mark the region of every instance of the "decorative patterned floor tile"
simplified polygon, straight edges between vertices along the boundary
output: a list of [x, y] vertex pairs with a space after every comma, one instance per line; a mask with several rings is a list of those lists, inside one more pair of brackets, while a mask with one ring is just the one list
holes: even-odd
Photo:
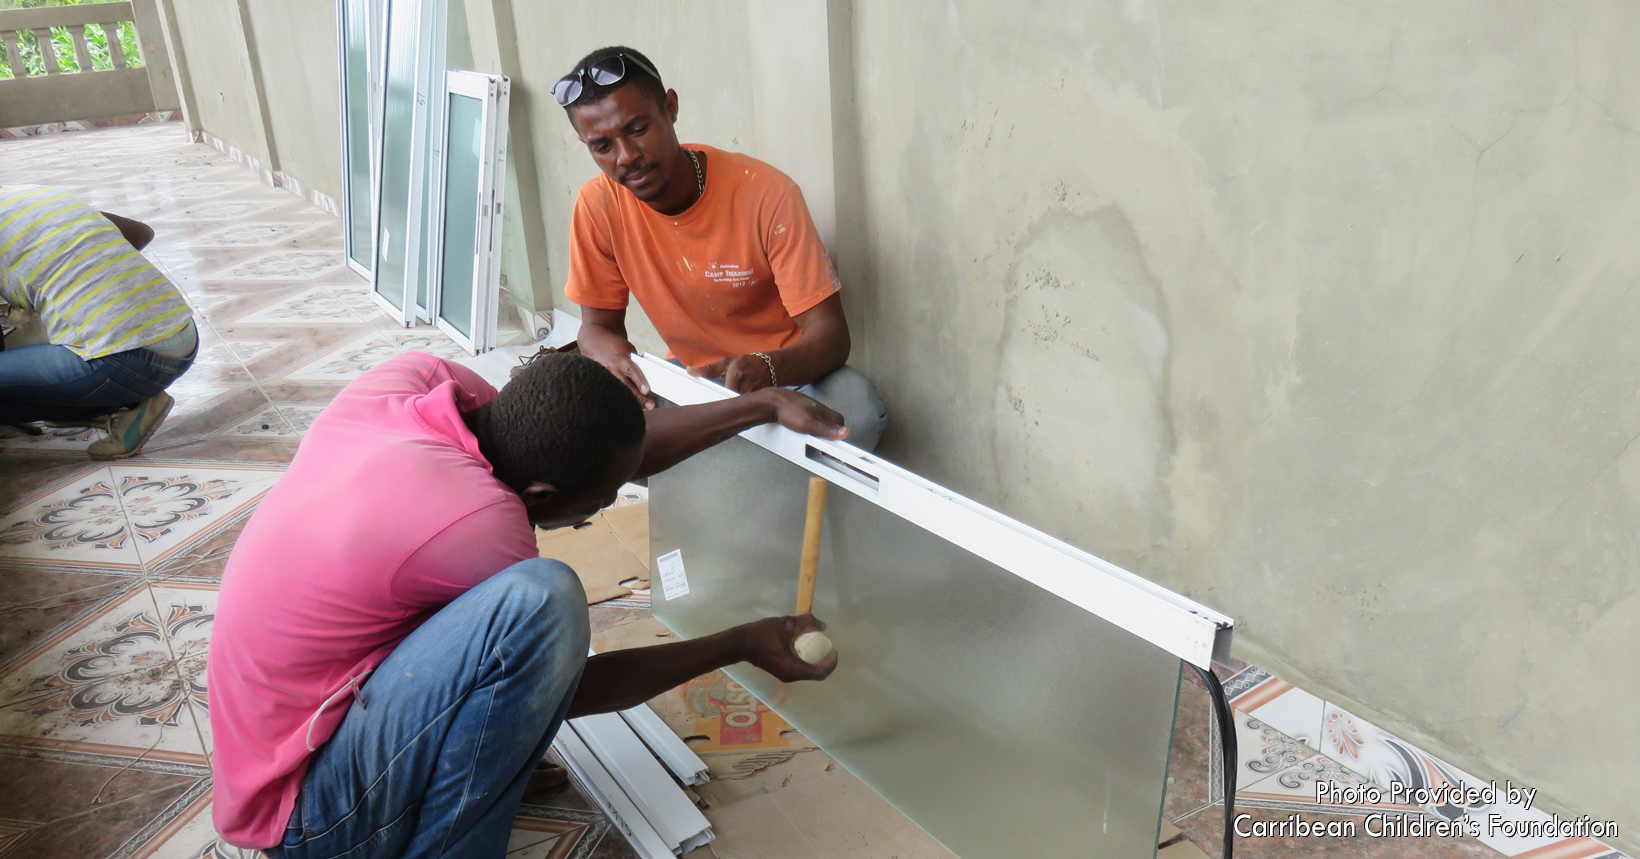
[[1326, 803], [1318, 801], [1318, 783], [1345, 788], [1359, 788], [1373, 785], [1369, 779], [1342, 766], [1323, 755], [1315, 754], [1301, 762], [1238, 790], [1236, 803], [1240, 806], [1300, 810], [1313, 810], [1324, 807], [1333, 812], [1364, 815], [1377, 811], [1421, 812], [1416, 806], [1387, 802]]
[[116, 465], [82, 473], [37, 493], [0, 518], [0, 544], [11, 558], [42, 566], [74, 569], [140, 572], [145, 562], [153, 567], [250, 507], [282, 473], [281, 469], [233, 467], [198, 467], [154, 465]]
[[0, 615], [4, 615], [4, 623], [0, 623], [0, 670], [10, 666], [58, 628], [111, 600], [122, 599], [127, 591], [140, 586], [140, 580], [129, 576], [62, 572], [26, 567], [0, 567]]
[[187, 206], [179, 209], [170, 215], [168, 219], [183, 220], [207, 219], [212, 220], [250, 220], [252, 216], [276, 207], [275, 201], [210, 201]]
[[238, 297], [231, 294], [220, 294], [188, 295], [185, 292], [185, 296], [192, 307], [197, 311], [203, 311], [208, 310], [217, 305]]
[[334, 297], [362, 318], [366, 318], [382, 314], [382, 312], [367, 287], [330, 286], [326, 287]]
[[284, 252], [284, 257], [310, 278], [316, 278], [347, 266], [344, 252], [333, 250], [295, 250]]
[[167, 639], [170, 627], [189, 621], [161, 614], [148, 587], [139, 587], [44, 643], [0, 678], [0, 743], [199, 764], [206, 762], [189, 700], [194, 691], [180, 679]]
[[237, 265], [229, 266], [209, 274], [203, 279], [214, 280], [290, 280], [303, 281], [308, 280], [308, 276], [282, 253], [276, 252], [262, 255]]
[[1231, 681], [1236, 688], [1231, 705], [1237, 709], [1257, 716], [1260, 720], [1282, 732], [1315, 748], [1319, 745], [1324, 702], [1317, 697], [1259, 669], [1250, 667], [1234, 676]]
[[209, 756], [213, 750], [207, 704], [207, 655], [219, 593], [219, 583], [186, 582], [163, 580], [151, 582], [150, 589], [166, 633], [167, 645], [174, 661], [179, 683], [186, 693], [186, 698], [203, 752]]
[[285, 223], [248, 223], [236, 224], [225, 229], [195, 238], [188, 243], [192, 247], [217, 247], [272, 246], [292, 239], [312, 229], [301, 224]]
[[12, 560], [33, 562], [41, 565], [132, 572], [141, 571], [141, 561], [107, 467], [103, 466], [50, 487], [24, 501], [0, 518], [0, 547]]
[[211, 796], [208, 790], [184, 808], [177, 816], [166, 823], [131, 855], [129, 859], [234, 859], [240, 852], [220, 840], [211, 822]]
[[386, 331], [376, 330], [365, 333], [314, 359], [291, 369], [277, 377], [284, 381], [332, 382], [351, 380], [398, 354], [409, 351], [419, 351], [450, 359], [466, 357], [466, 351], [439, 331]]
[[[206, 790], [150, 836], [145, 843], [130, 855], [128, 859], [236, 859], [241, 853], [220, 840], [211, 822], [211, 794]], [[591, 850], [576, 851], [577, 846], [596, 844], [609, 825], [602, 817], [590, 822], [521, 816], [516, 819], [507, 848], [507, 859], [567, 859], [572, 856], [585, 857]], [[535, 812], [563, 817], [572, 816], [557, 809], [542, 809]]]
[[[232, 364], [255, 359], [284, 345], [287, 341], [237, 341], [219, 343], [199, 352], [195, 360], [195, 364]], [[233, 296], [222, 296], [227, 299]]]
[[[511, 859], [567, 859], [567, 857], [588, 855], [599, 842], [609, 824], [601, 819], [588, 823], [542, 817], [538, 818], [522, 816], [516, 817], [505, 855]], [[545, 810], [548, 814], [555, 810]]]
[[[1233, 710], [1237, 731], [1237, 751], [1240, 759], [1237, 771], [1238, 791], [1316, 755], [1316, 751], [1248, 714]], [[1219, 774], [1222, 763], [1217, 742], [1213, 746], [1213, 774], [1211, 778], [1212, 800], [1222, 799], [1222, 778]]]
[[283, 469], [218, 466], [140, 466], [118, 465], [109, 468], [116, 486], [145, 568], [155, 568], [199, 539], [253, 507], [283, 473]]
[[324, 408], [324, 404], [276, 403], [248, 419], [218, 433], [223, 436], [240, 437], [300, 438], [311, 425], [313, 421]]
[[234, 324], [358, 324], [361, 320], [351, 312], [349, 305], [344, 303], [324, 287], [314, 287], [261, 309], [241, 316], [234, 320]]
[[[151, 248], [145, 253], [154, 263], [162, 268], [174, 279], [184, 282], [205, 280], [209, 274], [253, 260], [263, 253], [263, 248], [209, 248], [167, 247]], [[157, 233], [164, 225], [154, 224]]]

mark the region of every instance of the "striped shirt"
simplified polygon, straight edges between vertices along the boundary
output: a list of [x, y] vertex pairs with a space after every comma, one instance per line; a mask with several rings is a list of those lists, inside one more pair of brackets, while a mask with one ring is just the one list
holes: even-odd
[[40, 315], [50, 343], [66, 347], [86, 361], [156, 343], [183, 330], [193, 317], [178, 289], [125, 239], [119, 230], [97, 210], [61, 192], [35, 185], [0, 186], [0, 300]]

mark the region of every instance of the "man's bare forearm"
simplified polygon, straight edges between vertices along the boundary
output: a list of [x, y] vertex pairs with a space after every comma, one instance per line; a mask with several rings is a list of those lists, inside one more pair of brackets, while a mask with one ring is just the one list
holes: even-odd
[[769, 353], [776, 370], [779, 383], [783, 386], [798, 386], [816, 382], [841, 366], [847, 361], [851, 348], [849, 333], [845, 330], [809, 333], [788, 347]]
[[823, 631], [826, 625], [810, 615], [764, 618], [695, 640], [612, 652], [591, 657], [587, 662], [569, 712], [571, 718], [628, 709], [694, 678], [735, 663], [748, 662], [781, 682], [816, 681], [826, 679], [837, 667], [838, 656], [835, 650], [816, 663], [806, 662], [795, 653], [794, 643], [803, 633]]
[[776, 407], [765, 397], [749, 395], [704, 404], [658, 409], [646, 413], [646, 433], [643, 458], [634, 477], [641, 478], [660, 472], [699, 452], [722, 442], [750, 428], [776, 420]]
[[840, 367], [847, 361], [851, 350], [851, 337], [839, 295], [834, 294], [794, 319], [804, 334], [788, 347], [769, 353], [781, 386], [795, 386], [813, 383]]
[[606, 322], [595, 323], [583, 322], [576, 336], [580, 342], [581, 351], [595, 350], [599, 348], [615, 348], [627, 345], [628, 339], [623, 325]]
[[737, 627], [699, 639], [600, 654], [588, 659], [570, 709], [569, 718], [617, 711], [636, 706], [693, 678], [747, 659], [743, 627]]

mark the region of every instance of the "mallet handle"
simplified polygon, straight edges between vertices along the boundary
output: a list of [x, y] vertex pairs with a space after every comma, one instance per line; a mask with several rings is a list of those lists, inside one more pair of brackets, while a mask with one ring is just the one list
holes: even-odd
[[810, 477], [807, 510], [800, 568], [796, 615], [811, 614], [812, 609], [818, 563], [821, 546], [820, 542], [828, 483], [823, 477]]

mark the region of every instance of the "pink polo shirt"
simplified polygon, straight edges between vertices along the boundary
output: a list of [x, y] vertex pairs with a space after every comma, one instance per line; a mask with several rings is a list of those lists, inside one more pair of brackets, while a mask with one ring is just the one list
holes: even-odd
[[460, 414], [495, 398], [495, 390], [470, 370], [428, 355], [411, 352], [388, 361], [349, 384], [314, 421], [287, 472], [263, 500], [238, 539], [224, 574], [208, 661], [209, 713], [214, 742], [213, 821], [223, 840], [244, 848], [267, 848], [281, 842], [312, 752], [330, 737], [351, 704], [352, 690], [420, 623], [469, 588], [538, 551], [520, 497], [495, 478]]

